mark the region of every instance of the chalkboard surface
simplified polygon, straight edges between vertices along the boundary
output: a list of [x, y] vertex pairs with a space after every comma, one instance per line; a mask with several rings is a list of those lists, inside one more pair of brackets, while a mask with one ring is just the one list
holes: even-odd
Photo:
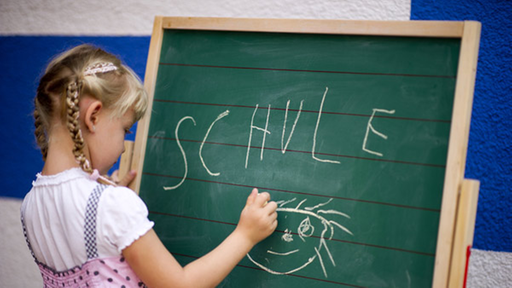
[[279, 224], [275, 233], [255, 247], [219, 287], [432, 287], [435, 258], [461, 40], [456, 38], [389, 37], [375, 36], [222, 31], [168, 29], [163, 34], [139, 193], [148, 206], [157, 233], [171, 253], [184, 265], [212, 250], [234, 229], [251, 187], [270, 192], [273, 200], [278, 201]]

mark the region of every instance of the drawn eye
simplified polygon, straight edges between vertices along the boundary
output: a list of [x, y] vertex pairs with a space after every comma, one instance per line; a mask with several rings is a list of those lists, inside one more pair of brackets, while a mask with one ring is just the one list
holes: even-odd
[[300, 224], [298, 228], [298, 234], [300, 238], [305, 242], [304, 237], [309, 237], [313, 235], [314, 231], [314, 227], [315, 226], [311, 225], [310, 218], [308, 217], [306, 217]]
[[284, 232], [286, 233], [281, 237], [283, 241], [288, 242], [292, 242], [293, 240], [293, 236], [289, 230], [287, 228]]

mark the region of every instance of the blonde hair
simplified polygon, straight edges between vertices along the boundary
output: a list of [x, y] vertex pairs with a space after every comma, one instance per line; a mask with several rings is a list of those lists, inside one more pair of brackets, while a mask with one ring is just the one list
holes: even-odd
[[[55, 57], [49, 64], [40, 80], [35, 99], [34, 119], [36, 141], [42, 152], [43, 160], [46, 160], [48, 149], [48, 138], [51, 127], [51, 120], [58, 116], [60, 120], [67, 125], [74, 143], [73, 153], [81, 168], [88, 173], [93, 171], [83, 152], [84, 143], [78, 121], [80, 96], [86, 94], [102, 102], [105, 109], [112, 111], [111, 117], [120, 117], [132, 108], [137, 122], [146, 112], [148, 101], [147, 95], [138, 76], [128, 67], [122, 64], [117, 57], [99, 48], [85, 44], [73, 48]], [[102, 63], [108, 63], [113, 65], [115, 69], [96, 73], [84, 73], [88, 68], [100, 65]]]

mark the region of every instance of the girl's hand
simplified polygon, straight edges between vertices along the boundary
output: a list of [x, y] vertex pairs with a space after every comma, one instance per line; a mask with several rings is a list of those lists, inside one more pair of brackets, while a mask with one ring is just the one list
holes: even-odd
[[246, 205], [241, 213], [240, 219], [236, 229], [235, 228], [235, 233], [240, 233], [248, 239], [253, 246], [273, 233], [277, 226], [277, 213], [276, 211], [277, 205], [274, 201], [270, 202], [270, 196], [268, 192], [258, 193], [258, 191], [255, 187], [247, 199]]
[[131, 170], [122, 178], [124, 179], [119, 179], [119, 170], [115, 170], [110, 177], [115, 184], [116, 182], [116, 185], [121, 186], [128, 187], [130, 183], [134, 180], [137, 173], [136, 170]]

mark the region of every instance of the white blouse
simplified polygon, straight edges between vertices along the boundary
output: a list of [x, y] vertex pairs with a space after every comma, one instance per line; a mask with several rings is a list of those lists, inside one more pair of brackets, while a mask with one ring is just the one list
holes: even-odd
[[[84, 236], [84, 224], [86, 207], [89, 196], [98, 183], [90, 179], [89, 174], [78, 168], [74, 168], [55, 175], [47, 176], [38, 174], [31, 190], [25, 197], [21, 209], [28, 237], [35, 256], [39, 261], [58, 271], [62, 271], [81, 265], [87, 261]], [[148, 210], [145, 204], [138, 195], [128, 188], [109, 186], [103, 192], [100, 198], [97, 210], [97, 226], [96, 230], [98, 253], [99, 258], [117, 256], [121, 255], [122, 250], [149, 231], [153, 227], [154, 223], [148, 219]]]

